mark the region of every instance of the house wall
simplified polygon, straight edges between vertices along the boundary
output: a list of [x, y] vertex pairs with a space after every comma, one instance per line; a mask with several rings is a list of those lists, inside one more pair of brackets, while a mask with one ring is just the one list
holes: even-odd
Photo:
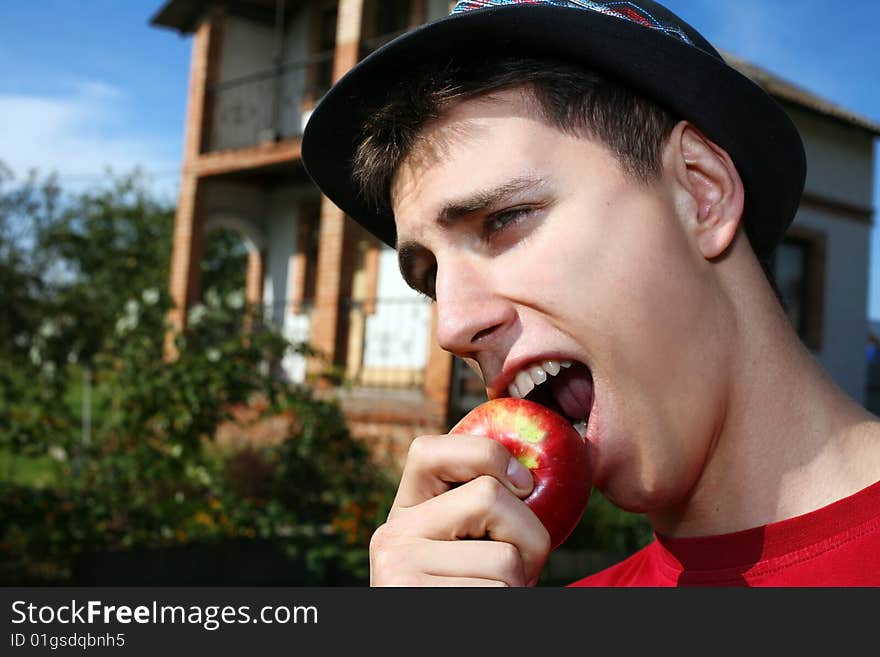
[[866, 210], [872, 207], [873, 181], [873, 138], [864, 131], [798, 108], [787, 107], [804, 140], [808, 168], [804, 200], [793, 224], [825, 233], [827, 239], [826, 246], [823, 334], [821, 349], [814, 354], [823, 367], [846, 392], [861, 403], [865, 402], [867, 366], [864, 355], [867, 331], [868, 277], [870, 262], [871, 223], [834, 204], [841, 204]]
[[227, 181], [220, 181], [206, 180], [201, 183], [204, 187], [207, 222], [208, 227], [218, 221], [228, 221], [234, 218], [265, 238], [265, 220], [267, 204], [267, 197], [265, 192], [257, 186]]
[[427, 10], [426, 14], [428, 22], [442, 17], [448, 15], [452, 6], [456, 3], [449, 0], [428, 0], [427, 5]]
[[[223, 23], [223, 31], [218, 80], [220, 89], [214, 98], [214, 118], [210, 143], [213, 150], [250, 146], [275, 138], [275, 103], [278, 82], [274, 71], [276, 48], [276, 35], [273, 27], [226, 14]], [[308, 7], [297, 4], [286, 22], [282, 53], [282, 60], [285, 65], [280, 84], [280, 98], [277, 103], [280, 136], [301, 135], [303, 125], [301, 107], [304, 85], [304, 60], [307, 54], [308, 34]]]
[[304, 62], [308, 56], [309, 22], [308, 7], [300, 5], [286, 28], [283, 55], [283, 61], [287, 64], [282, 79], [282, 99], [280, 120], [282, 136], [301, 135], [307, 118], [301, 110], [306, 80]]
[[873, 138], [863, 130], [789, 105], [786, 109], [803, 136], [808, 165], [805, 191], [833, 200], [845, 202], [864, 208], [871, 208], [873, 200]]
[[864, 403], [866, 378], [865, 344], [867, 333], [868, 268], [870, 251], [870, 227], [853, 221], [842, 220], [831, 213], [810, 208], [801, 208], [794, 223], [827, 234], [823, 323], [821, 350], [813, 353], [823, 367], [846, 392], [860, 403]]
[[226, 14], [223, 23], [223, 43], [218, 82], [223, 83], [272, 68], [274, 51], [274, 30], [272, 26], [240, 18]]
[[[299, 283], [292, 278], [291, 258], [296, 250], [299, 220], [299, 210], [302, 199], [316, 197], [316, 191], [309, 185], [278, 187], [268, 194], [267, 211], [267, 227], [268, 247], [266, 253], [266, 274], [264, 284], [264, 304], [273, 324], [279, 327], [284, 337], [295, 343], [307, 343], [310, 338], [310, 318], [308, 312], [294, 313], [291, 309], [292, 288]], [[281, 362], [282, 374], [290, 381], [300, 383], [306, 380], [306, 359], [291, 349]]]

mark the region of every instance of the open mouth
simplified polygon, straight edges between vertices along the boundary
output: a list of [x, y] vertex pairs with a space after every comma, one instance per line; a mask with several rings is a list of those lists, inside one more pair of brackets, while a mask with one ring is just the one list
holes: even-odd
[[512, 397], [524, 398], [543, 405], [567, 418], [582, 437], [586, 438], [589, 419], [594, 400], [593, 378], [590, 370], [585, 364], [575, 361], [563, 361], [545, 360], [525, 367], [519, 371], [507, 390]]

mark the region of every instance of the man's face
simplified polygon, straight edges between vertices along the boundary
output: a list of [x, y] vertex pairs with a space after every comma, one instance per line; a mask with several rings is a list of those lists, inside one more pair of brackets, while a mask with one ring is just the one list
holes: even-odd
[[614, 503], [633, 511], [648, 511], [681, 501], [696, 482], [721, 422], [728, 364], [722, 344], [727, 333], [722, 302], [712, 281], [711, 265], [702, 258], [687, 229], [691, 203], [668, 169], [675, 160], [675, 150], [664, 149], [664, 173], [651, 185], [635, 182], [606, 147], [585, 137], [566, 134], [545, 124], [530, 99], [518, 90], [506, 90], [487, 98], [462, 102], [428, 125], [395, 177], [391, 190], [403, 272], [409, 283], [436, 298], [440, 346], [479, 365], [490, 397], [507, 396], [518, 372], [545, 361], [570, 361], [575, 364], [536, 388], [575, 421], [588, 414], [587, 435], [594, 463], [594, 482]]

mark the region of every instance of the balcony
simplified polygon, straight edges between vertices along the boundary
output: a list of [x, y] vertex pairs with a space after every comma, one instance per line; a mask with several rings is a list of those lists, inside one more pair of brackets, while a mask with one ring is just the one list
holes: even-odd
[[349, 300], [344, 304], [347, 309], [347, 321], [346, 375], [354, 384], [363, 387], [387, 389], [423, 389], [430, 338], [431, 306], [427, 299], [411, 298], [380, 298], [372, 300]]
[[314, 81], [328, 78], [326, 71], [332, 66], [333, 52], [327, 51], [305, 59], [288, 62], [276, 67], [221, 82], [207, 88], [206, 105], [211, 116], [210, 129], [204, 151], [216, 151], [248, 147], [301, 136], [310, 111], [318, 98], [326, 92], [326, 86]]
[[[344, 346], [336, 365], [341, 379], [348, 386], [386, 391], [422, 391], [424, 384], [428, 352], [430, 344], [431, 306], [427, 300], [416, 298], [378, 298], [366, 300], [345, 299], [341, 302]], [[289, 300], [264, 304], [263, 320], [294, 343], [309, 343], [311, 316], [314, 308], [311, 303], [297, 303]], [[293, 382], [306, 382], [306, 360], [301, 354], [291, 351], [280, 364], [282, 376]]]

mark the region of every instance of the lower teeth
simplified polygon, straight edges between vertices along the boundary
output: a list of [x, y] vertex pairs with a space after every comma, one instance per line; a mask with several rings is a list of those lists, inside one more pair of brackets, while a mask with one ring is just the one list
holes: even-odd
[[586, 419], [581, 421], [573, 424], [573, 426], [582, 438], [586, 439], [587, 435], [587, 423]]

